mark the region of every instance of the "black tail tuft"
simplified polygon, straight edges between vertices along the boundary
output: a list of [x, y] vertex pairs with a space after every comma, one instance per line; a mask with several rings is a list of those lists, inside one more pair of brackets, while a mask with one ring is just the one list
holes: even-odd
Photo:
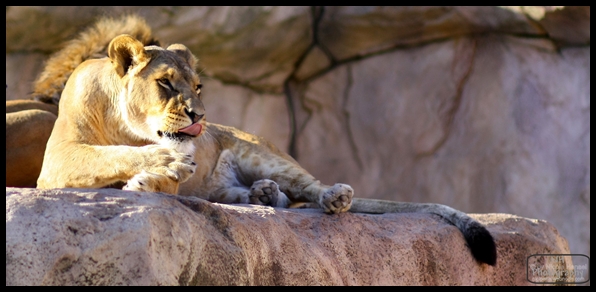
[[496, 246], [493, 238], [487, 229], [479, 223], [475, 221], [471, 221], [467, 226], [463, 234], [475, 259], [480, 262], [486, 263], [492, 266], [496, 266], [497, 255]]

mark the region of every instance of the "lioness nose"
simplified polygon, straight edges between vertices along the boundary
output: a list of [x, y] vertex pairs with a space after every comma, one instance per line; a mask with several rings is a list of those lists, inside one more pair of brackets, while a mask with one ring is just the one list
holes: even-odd
[[189, 116], [193, 123], [195, 123], [201, 120], [204, 116], [204, 114], [197, 115], [197, 114], [192, 111], [189, 111], [186, 107], [185, 109], [185, 113]]

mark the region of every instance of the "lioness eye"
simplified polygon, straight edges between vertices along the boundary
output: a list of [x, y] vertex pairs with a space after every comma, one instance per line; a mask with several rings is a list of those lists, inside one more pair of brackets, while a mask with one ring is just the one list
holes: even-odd
[[167, 78], [162, 78], [157, 80], [157, 82], [162, 86], [167, 89], [174, 90], [174, 89], [170, 82]]

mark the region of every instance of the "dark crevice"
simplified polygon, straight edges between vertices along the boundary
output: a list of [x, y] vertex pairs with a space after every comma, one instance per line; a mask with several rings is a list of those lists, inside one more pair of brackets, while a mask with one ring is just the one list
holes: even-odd
[[313, 44], [319, 47], [327, 57], [330, 61], [331, 65], [332, 66], [337, 63], [336, 59], [328, 48], [325, 46], [323, 44], [319, 39], [319, 25], [325, 11], [325, 6], [320, 6], [322, 7], [315, 7], [313, 10]]
[[304, 80], [305, 83], [308, 83], [331, 71], [340, 66], [361, 60], [367, 58], [391, 52], [397, 50], [414, 48], [424, 46], [430, 44], [443, 42], [454, 38], [454, 36], [449, 36], [451, 37], [440, 38], [418, 43], [412, 44], [397, 44], [368, 54], [362, 55], [357, 55], [341, 60], [337, 61], [332, 61], [331, 65], [325, 69], [320, 71]]
[[556, 40], [552, 39], [549, 34], [548, 32], [539, 21], [536, 20], [526, 13], [522, 13], [528, 22], [532, 24], [539, 29], [544, 33], [539, 35], [526, 33], [504, 33], [515, 37], [517, 37], [531, 39], [546, 39], [550, 41], [554, 46], [558, 54], [561, 54], [561, 48]]
[[349, 145], [353, 156], [359, 168], [359, 169], [363, 169], [364, 165], [359, 156], [358, 150], [350, 124], [350, 113], [347, 108], [350, 90], [353, 84], [352, 68], [348, 64], [347, 68], [347, 82], [343, 96], [343, 104], [342, 104], [344, 116], [344, 122], [346, 130], [348, 137]]
[[[301, 104], [301, 109], [306, 112], [306, 118], [302, 122], [297, 130], [298, 134], [302, 133], [304, 129], [313, 115], [313, 110], [308, 106], [304, 104], [303, 100], [300, 100]], [[311, 99], [310, 101], [309, 99], [309, 103], [314, 103], [317, 108], [322, 108], [322, 105], [316, 101]]]
[[[496, 31], [492, 31], [488, 32], [464, 33], [446, 36], [413, 43], [404, 43], [391, 45], [383, 49], [362, 55], [357, 55], [340, 60], [334, 59], [330, 52], [325, 49], [321, 44], [317, 44], [331, 60], [331, 65], [325, 69], [316, 73], [304, 80], [305, 83], [312, 81], [342, 65], [358, 61], [367, 58], [392, 52], [398, 50], [402, 50], [421, 47], [431, 44], [444, 42], [463, 37], [473, 38], [491, 35], [506, 35], [523, 38], [538, 39], [545, 39], [555, 41], [546, 35], [542, 35], [518, 33], [508, 33]], [[584, 46], [580, 45], [574, 46], [565, 46], [562, 48], [573, 47], [589, 47], [589, 44]]]
[[472, 40], [473, 42], [471, 57], [468, 67], [465, 72], [461, 79], [457, 81], [455, 95], [453, 99], [453, 103], [451, 107], [446, 111], [445, 131], [442, 137], [435, 144], [431, 149], [423, 153], [416, 155], [416, 159], [432, 155], [438, 151], [444, 144], [450, 135], [454, 120], [455, 120], [455, 116], [462, 103], [463, 91], [468, 79], [471, 74], [475, 63], [477, 44], [477, 40]]
[[289, 79], [284, 82], [284, 91], [286, 99], [286, 104], [288, 109], [288, 113], [290, 132], [290, 139], [287, 151], [290, 156], [297, 160], [296, 139], [297, 134], [296, 125], [295, 109], [294, 108], [291, 90], [290, 91]]
[[[316, 19], [313, 11], [313, 40], [306, 50], [304, 54], [300, 56], [295, 64], [294, 69], [286, 80], [294, 79], [294, 75], [299, 66], [305, 58], [317, 45], [329, 59], [331, 64], [330, 66], [314, 74], [301, 82], [306, 84], [313, 80], [342, 65], [378, 55], [388, 53], [396, 50], [407, 49], [425, 46], [430, 44], [443, 42], [462, 37], [479, 37], [489, 35], [507, 35], [515, 37], [531, 39], [544, 39], [552, 41], [555, 47], [559, 52], [564, 49], [571, 48], [589, 48], [591, 43], [583, 44], [562, 44], [557, 40], [552, 38], [547, 34], [541, 35], [525, 33], [512, 33], [496, 31], [456, 34], [445, 37], [439, 38], [408, 44], [398, 44], [364, 55], [358, 55], [341, 60], [337, 60], [327, 48], [318, 41], [318, 22], [322, 15], [323, 8], [321, 8], [320, 16]], [[262, 86], [256, 86], [246, 82], [232, 81], [216, 76], [209, 76], [215, 80], [219, 80], [222, 84], [231, 85], [237, 85], [245, 87], [258, 94], [279, 94], [279, 92], [269, 91], [262, 88]], [[46, 54], [48, 52], [41, 51], [31, 51]]]
[[[293, 71], [289, 75], [284, 82], [283, 89], [286, 99], [286, 103], [288, 110], [290, 133], [290, 138], [287, 153], [295, 159], [298, 159], [297, 155], [298, 155], [296, 147], [298, 131], [297, 126], [295, 106], [294, 107], [295, 98], [292, 97], [292, 91], [290, 83], [296, 81], [295, 75], [309, 53], [314, 49], [318, 42], [317, 40], [318, 34], [317, 35], [318, 25], [324, 13], [324, 7], [313, 6], [311, 7], [312, 23], [311, 27], [312, 29], [312, 38], [311, 43], [302, 55], [298, 58], [293, 67]], [[301, 97], [295, 97], [299, 99]]]
[[[539, 36], [550, 38], [548, 32], [540, 22], [533, 18], [528, 14], [525, 12], [520, 13], [524, 16], [527, 21], [537, 28], [538, 28], [544, 33], [541, 35]], [[537, 35], [533, 34], [526, 33], [524, 37], [534, 37]]]

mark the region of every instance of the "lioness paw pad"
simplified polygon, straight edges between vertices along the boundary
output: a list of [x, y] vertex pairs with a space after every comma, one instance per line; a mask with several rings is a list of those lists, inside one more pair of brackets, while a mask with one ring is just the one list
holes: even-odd
[[348, 211], [350, 209], [354, 192], [351, 186], [345, 184], [341, 184], [337, 183], [326, 191], [324, 193], [321, 199], [321, 203], [320, 204], [326, 213], [339, 213]]
[[289, 200], [284, 193], [280, 191], [277, 183], [271, 180], [267, 179], [262, 179], [254, 182], [250, 189], [249, 200], [250, 204], [263, 205], [271, 206], [278, 207], [276, 206], [284, 207], [289, 204]]

